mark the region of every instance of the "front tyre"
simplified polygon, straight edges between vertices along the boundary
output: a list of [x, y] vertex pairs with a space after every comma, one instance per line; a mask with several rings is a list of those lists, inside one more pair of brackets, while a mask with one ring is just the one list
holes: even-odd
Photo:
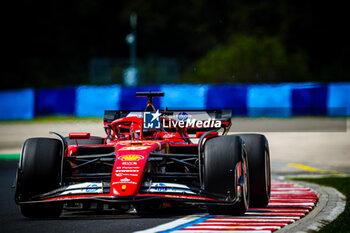
[[46, 203], [28, 204], [24, 204], [20, 205], [20, 209], [23, 216], [30, 218], [55, 218], [59, 217], [62, 212], [63, 208], [63, 204], [61, 203], [56, 203], [52, 202], [54, 203]]
[[25, 217], [34, 218], [50, 218], [57, 217], [61, 214], [63, 206], [59, 203], [41, 203], [23, 204], [24, 202], [35, 201], [34, 197], [36, 196], [53, 190], [59, 188], [62, 151], [62, 144], [60, 140], [49, 138], [31, 138], [26, 140], [23, 146], [19, 167], [17, 173], [17, 180], [15, 196], [16, 202], [20, 204], [21, 212]]
[[[221, 196], [223, 201], [232, 201], [232, 204], [229, 203], [213, 205], [207, 205], [210, 214], [219, 214], [242, 215], [247, 211], [249, 203], [249, 175], [248, 164], [243, 142], [240, 137], [232, 135], [217, 137], [207, 140], [204, 146], [203, 171], [203, 178], [204, 190], [209, 193], [215, 194]], [[240, 192], [236, 192], [236, 189], [241, 189]]]

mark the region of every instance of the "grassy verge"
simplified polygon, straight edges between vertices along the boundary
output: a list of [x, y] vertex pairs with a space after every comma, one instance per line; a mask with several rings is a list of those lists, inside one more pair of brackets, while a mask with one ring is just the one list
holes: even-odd
[[342, 193], [347, 197], [346, 202], [346, 206], [344, 212], [340, 215], [334, 221], [322, 228], [319, 232], [323, 233], [336, 232], [350, 232], [350, 208], [349, 204], [350, 192], [350, 177], [325, 177], [323, 178], [292, 178], [292, 180], [298, 181], [302, 181], [311, 183], [315, 183], [320, 185], [333, 187]]
[[0, 154], [0, 160], [19, 160], [20, 156], [20, 154]]

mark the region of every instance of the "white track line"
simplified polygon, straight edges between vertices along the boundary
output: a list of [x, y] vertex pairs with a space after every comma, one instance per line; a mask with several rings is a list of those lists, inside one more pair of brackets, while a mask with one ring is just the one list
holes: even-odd
[[242, 231], [236, 230], [228, 231], [230, 230], [220, 231], [212, 231], [194, 230], [186, 231], [188, 230], [178, 230], [171, 233], [224, 233], [222, 232], [229, 233], [270, 233], [273, 231], [265, 230], [250, 231], [246, 231], [244, 230]]
[[308, 188], [301, 187], [290, 183], [272, 183], [271, 201], [266, 208], [257, 208], [249, 210], [242, 216], [235, 216], [199, 214], [191, 215], [185, 217], [168, 223], [145, 230], [136, 232], [137, 233], [149, 233], [162, 232], [167, 233], [171, 232], [182, 233], [215, 233], [219, 232], [248, 233], [270, 233], [298, 220], [311, 210], [315, 205], [318, 196]]
[[208, 214], [199, 214], [197, 215], [189, 215], [183, 218], [167, 223], [161, 225], [148, 229], [135, 232], [133, 233], [153, 233], [157, 232], [164, 231], [175, 228], [182, 225], [189, 223], [192, 221], [194, 221]]

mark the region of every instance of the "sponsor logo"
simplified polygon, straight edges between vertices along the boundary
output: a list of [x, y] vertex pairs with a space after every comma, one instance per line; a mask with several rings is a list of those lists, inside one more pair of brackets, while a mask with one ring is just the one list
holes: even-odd
[[124, 178], [119, 180], [122, 182], [129, 182], [131, 180], [127, 178]]
[[125, 146], [127, 147], [123, 147], [119, 149], [118, 150], [118, 151], [133, 150], [145, 150], [151, 147], [149, 146]]
[[119, 182], [115, 182], [111, 183], [114, 185], [115, 184], [126, 184], [124, 183], [131, 184], [138, 184], [136, 182], [130, 181], [126, 182], [122, 181], [117, 181]]
[[140, 176], [136, 173], [116, 173], [116, 175], [115, 173], [116, 177], [129, 176]]
[[122, 169], [127, 169], [125, 170], [132, 169], [140, 169], [140, 167], [138, 166], [134, 166], [128, 167], [124, 166], [120, 167], [119, 166], [115, 169], [119, 169], [117, 170]]
[[156, 190], [154, 191], [161, 192], [166, 192], [167, 190], [167, 186], [166, 185], [162, 183], [157, 183], [159, 184], [156, 184], [154, 188]]
[[128, 166], [132, 165], [136, 165], [139, 163], [135, 162], [122, 162], [122, 165], [128, 165]]
[[164, 135], [163, 138], [166, 139], [178, 137], [180, 137], [179, 134], [175, 133], [168, 133]]
[[122, 172], [131, 173], [129, 172], [133, 173], [137, 173], [140, 171], [138, 170], [115, 170], [116, 173]]
[[174, 121], [163, 119], [163, 127], [166, 128], [174, 128], [178, 127], [182, 128], [186, 127], [187, 128], [191, 127], [202, 128], [220, 128], [221, 126], [221, 121], [208, 119], [208, 120], [203, 121], [201, 120], [196, 121], [195, 119], [188, 119], [185, 121]]
[[143, 123], [143, 128], [146, 129], [160, 129], [161, 125], [160, 124], [160, 119], [161, 113], [160, 115], [159, 110], [155, 111], [157, 112], [144, 112]]
[[178, 114], [177, 117], [179, 121], [185, 121], [189, 119], [189, 117], [193, 117], [185, 112], [182, 112]]
[[124, 156], [120, 156], [117, 158], [123, 161], [138, 161], [142, 159], [144, 159], [144, 157], [140, 155], [122, 155]]
[[121, 169], [127, 170], [134, 169], [140, 169], [140, 167], [139, 166], [131, 167], [127, 167], [123, 166]]
[[94, 192], [98, 191], [98, 186], [95, 184], [91, 184], [87, 185], [87, 186], [86, 190], [85, 188], [86, 192]]

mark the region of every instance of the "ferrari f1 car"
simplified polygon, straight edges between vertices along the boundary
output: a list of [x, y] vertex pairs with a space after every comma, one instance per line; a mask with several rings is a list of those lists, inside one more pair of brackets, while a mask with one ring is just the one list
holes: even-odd
[[173, 205], [180, 204], [198, 204], [206, 207], [211, 214], [243, 215], [249, 207], [264, 207], [268, 204], [270, 196], [270, 162], [267, 138], [259, 134], [228, 134], [231, 124], [231, 111], [223, 110], [189, 111], [155, 110], [151, 99], [156, 96], [164, 96], [163, 92], [138, 92], [135, 96], [148, 97], [146, 111], [105, 111], [104, 122], [106, 137], [91, 136], [87, 133], [70, 133], [68, 138], [55, 133], [58, 138], [30, 138], [25, 141], [22, 150], [16, 180], [15, 200], [24, 216], [32, 218], [58, 217], [62, 211], [63, 207], [78, 203], [82, 206], [101, 204], [117, 209], [142, 208], [149, 206], [161, 206], [165, 203]]

